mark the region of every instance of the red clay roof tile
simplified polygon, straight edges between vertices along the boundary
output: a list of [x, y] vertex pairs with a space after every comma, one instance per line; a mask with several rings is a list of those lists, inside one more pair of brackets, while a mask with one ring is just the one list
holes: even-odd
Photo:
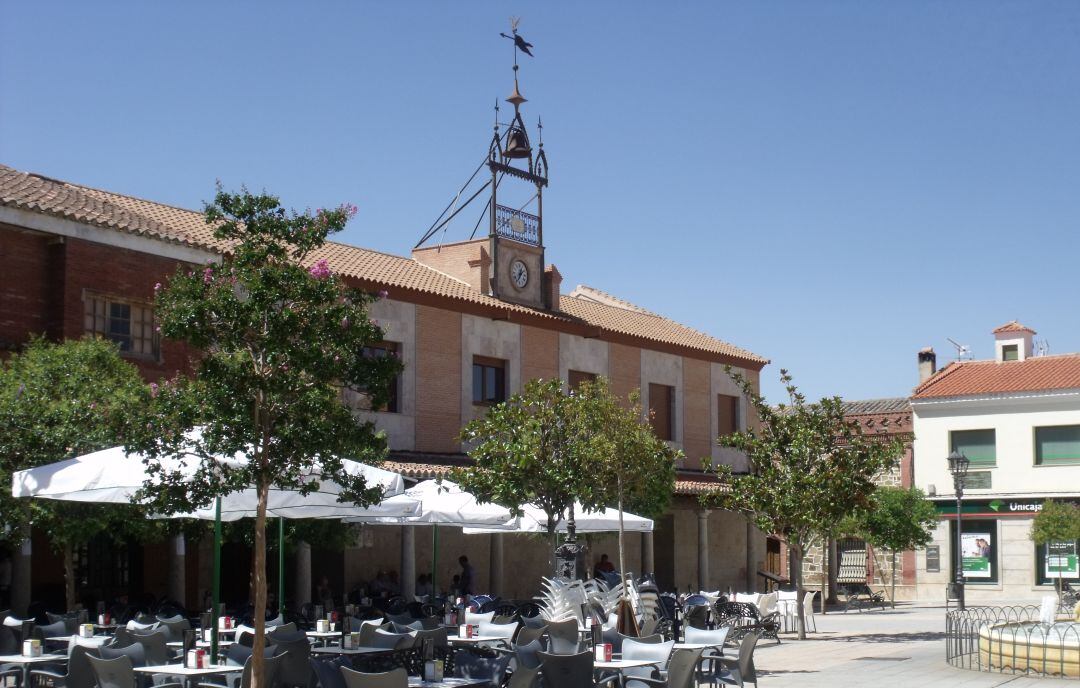
[[[768, 363], [768, 359], [650, 312], [562, 295], [559, 311], [551, 312], [502, 301], [473, 289], [467, 284], [408, 258], [332, 242], [308, 256], [310, 264], [324, 258], [333, 272], [377, 284], [391, 293], [404, 290], [575, 324], [581, 324], [644, 340], [642, 346], [655, 342], [740, 360], [757, 367]], [[0, 205], [61, 217], [82, 223], [219, 252], [227, 250], [228, 244], [215, 238], [202, 213], [27, 173], [0, 164]]]
[[1080, 354], [1066, 354], [1062, 355], [1029, 358], [1023, 361], [965, 361], [951, 363], [915, 389], [912, 399], [916, 400], [933, 398], [998, 394], [1080, 388]]

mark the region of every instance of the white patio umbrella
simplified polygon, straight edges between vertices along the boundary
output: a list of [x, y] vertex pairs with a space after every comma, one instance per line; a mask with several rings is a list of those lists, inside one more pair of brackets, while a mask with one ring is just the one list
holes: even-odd
[[383, 504], [394, 505], [399, 500], [418, 500], [421, 506], [417, 514], [404, 517], [356, 517], [344, 519], [348, 522], [391, 525], [432, 525], [432, 587], [436, 585], [438, 553], [438, 525], [451, 525], [457, 527], [475, 526], [480, 527], [501, 525], [516, 520], [507, 508], [492, 503], [480, 504], [472, 494], [462, 489], [458, 484], [448, 480], [425, 480], [406, 490], [401, 495], [387, 499]]
[[509, 509], [492, 503], [482, 504], [471, 494], [452, 481], [425, 480], [406, 490], [401, 494], [384, 501], [383, 506], [389, 507], [400, 503], [405, 507], [409, 501], [417, 501], [421, 504], [415, 514], [401, 517], [385, 517], [365, 516], [345, 518], [347, 522], [379, 523], [403, 525], [432, 524], [444, 524], [462, 526], [472, 526], [501, 525], [513, 519]]
[[[12, 480], [12, 494], [16, 497], [34, 497], [76, 502], [131, 504], [150, 475], [140, 453], [127, 454], [123, 447], [113, 447], [56, 463], [16, 472]], [[295, 518], [319, 518], [357, 516], [404, 516], [416, 514], [421, 504], [416, 500], [401, 497], [391, 504], [384, 502], [368, 507], [361, 507], [337, 501], [343, 488], [333, 481], [319, 479], [319, 489], [305, 496], [293, 490], [270, 489], [267, 515]], [[403, 478], [398, 474], [346, 459], [343, 463], [347, 474], [354, 476], [363, 475], [369, 485], [381, 485], [385, 499], [401, 494], [404, 490]], [[221, 519], [229, 521], [255, 515], [257, 496], [255, 489], [246, 489], [223, 497], [221, 501]], [[193, 476], [199, 461], [193, 456], [183, 459], [165, 458], [160, 462], [169, 470], [176, 469]], [[180, 514], [175, 517], [214, 519], [215, 507], [208, 506], [188, 514]], [[242, 465], [246, 458], [219, 458], [223, 465]], [[309, 481], [318, 480], [319, 470], [313, 470], [305, 479]]]
[[[510, 520], [498, 526], [468, 527], [464, 528], [465, 534], [477, 534], [507, 532], [542, 533], [547, 532], [547, 516], [543, 509], [533, 504], [528, 504], [523, 507], [523, 516], [517, 519]], [[594, 512], [586, 511], [581, 504], [575, 504], [574, 508], [576, 529], [576, 533], [609, 532], [619, 530], [619, 513], [617, 509], [608, 508]], [[625, 530], [637, 532], [652, 532], [654, 525], [652, 520], [626, 512], [623, 512], [623, 526]], [[567, 532], [567, 521], [565, 517], [556, 525], [556, 531], [562, 533]]]
[[[141, 453], [128, 454], [123, 447], [113, 447], [63, 461], [17, 472], [12, 476], [12, 494], [16, 497], [32, 497], [89, 503], [137, 504], [136, 494], [150, 476]], [[283, 604], [283, 562], [284, 518], [340, 518], [363, 515], [402, 516], [417, 513], [419, 501], [402, 498], [385, 508], [380, 504], [364, 507], [338, 502], [342, 487], [331, 480], [318, 480], [319, 470], [313, 470], [306, 479], [319, 481], [319, 488], [306, 496], [291, 490], [271, 489], [267, 515], [279, 517], [279, 537], [282, 541], [279, 556], [279, 595]], [[220, 562], [221, 522], [256, 515], [257, 497], [254, 489], [246, 489], [216, 499], [213, 505], [188, 513], [173, 516], [215, 520], [215, 546], [213, 606], [214, 622], [212, 651], [216, 652], [216, 623]], [[404, 488], [403, 478], [398, 474], [344, 459], [345, 472], [351, 475], [364, 475], [370, 485], [382, 485], [384, 497], [400, 495]], [[192, 454], [165, 458], [160, 461], [167, 470], [178, 470], [183, 474], [193, 476], [201, 461]], [[217, 458], [221, 464], [241, 466], [247, 459], [241, 455]]]

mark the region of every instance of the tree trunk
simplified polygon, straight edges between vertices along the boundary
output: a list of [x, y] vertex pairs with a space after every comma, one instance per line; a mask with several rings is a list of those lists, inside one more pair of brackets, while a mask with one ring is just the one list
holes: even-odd
[[891, 608], [895, 610], [896, 570], [896, 550], [890, 550], [891, 555], [891, 559], [890, 563], [891, 567], [891, 591], [890, 596]]
[[620, 473], [617, 479], [618, 491], [618, 506], [619, 520], [618, 545], [620, 580], [623, 586], [623, 590], [622, 595], [623, 599], [629, 599], [625, 561], [624, 530], [624, 520], [623, 501], [622, 478]]
[[269, 483], [263, 478], [258, 486], [258, 502], [255, 525], [253, 578], [255, 596], [254, 625], [255, 631], [251, 657], [252, 665], [251, 688], [267, 688], [265, 681], [265, 664], [264, 660], [267, 595], [266, 568], [266, 517]]
[[805, 595], [803, 588], [802, 562], [803, 556], [801, 544], [793, 543], [789, 541], [789, 548], [791, 577], [796, 588], [797, 596], [796, 601], [797, 605], [798, 633], [798, 640], [806, 640], [805, 619], [803, 603]]
[[66, 610], [70, 612], [75, 609], [76, 601], [74, 564], [74, 545], [69, 542], [64, 544], [63, 551], [63, 561], [65, 584], [65, 592]]
[[19, 528], [17, 540], [18, 544], [13, 561], [13, 574], [10, 605], [13, 612], [20, 617], [27, 617], [31, 596], [32, 566], [32, 532], [30, 522], [24, 522]]

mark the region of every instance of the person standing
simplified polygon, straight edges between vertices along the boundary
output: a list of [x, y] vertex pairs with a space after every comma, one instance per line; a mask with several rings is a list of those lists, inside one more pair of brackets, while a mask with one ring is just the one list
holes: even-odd
[[461, 555], [458, 560], [463, 570], [460, 575], [458, 589], [461, 596], [467, 599], [474, 594], [474, 570], [468, 559], [465, 555]]

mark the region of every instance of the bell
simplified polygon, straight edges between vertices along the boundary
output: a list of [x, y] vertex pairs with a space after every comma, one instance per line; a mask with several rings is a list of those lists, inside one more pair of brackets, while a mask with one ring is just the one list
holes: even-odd
[[529, 157], [532, 151], [525, 132], [516, 128], [511, 128], [507, 135], [505, 148], [502, 152], [502, 156], [506, 158], [516, 159]]

